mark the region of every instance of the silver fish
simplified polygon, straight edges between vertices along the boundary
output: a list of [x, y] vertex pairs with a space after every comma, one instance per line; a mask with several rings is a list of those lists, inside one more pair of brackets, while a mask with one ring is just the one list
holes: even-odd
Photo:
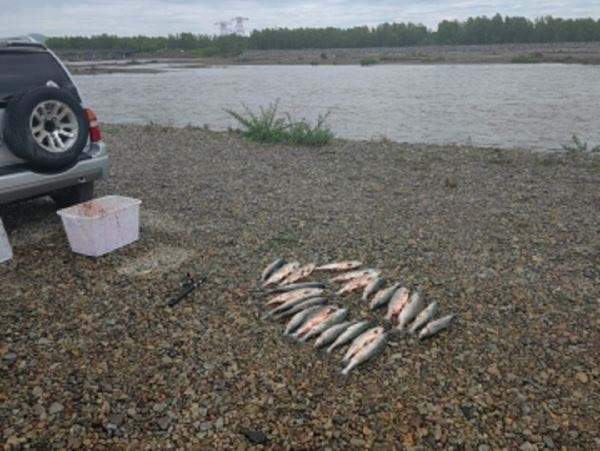
[[294, 261], [285, 264], [271, 274], [267, 280], [263, 282], [262, 287], [264, 288], [272, 285], [276, 285], [286, 278], [289, 275], [300, 267], [300, 262]]
[[450, 314], [439, 319], [429, 322], [421, 331], [418, 336], [420, 340], [430, 337], [436, 334], [440, 331], [448, 327], [455, 316], [454, 314]]
[[375, 339], [380, 336], [384, 334], [384, 328], [380, 326], [374, 327], [362, 333], [362, 334], [355, 338], [342, 359], [342, 363], [345, 364], [350, 361], [355, 354]]
[[379, 334], [367, 343], [352, 356], [347, 365], [341, 372], [341, 376], [347, 376], [351, 370], [382, 352], [387, 343], [388, 334]]
[[287, 261], [282, 258], [278, 258], [266, 267], [263, 271], [261, 275], [260, 280], [262, 282], [266, 281], [273, 273], [274, 272], [286, 263], [286, 262]]
[[364, 301], [368, 300], [369, 297], [378, 291], [382, 287], [385, 282], [385, 278], [383, 277], [378, 277], [368, 284], [365, 288], [363, 293], [362, 300]]
[[302, 282], [300, 283], [292, 284], [280, 287], [276, 287], [265, 291], [265, 294], [269, 295], [272, 294], [284, 293], [302, 289], [313, 288], [319, 288], [323, 289], [326, 288], [325, 284], [318, 282]]
[[359, 321], [361, 322], [356, 322], [349, 327], [327, 348], [326, 352], [329, 353], [333, 352], [337, 347], [342, 346], [349, 342], [369, 328], [370, 323], [367, 321]]
[[330, 282], [347, 282], [360, 277], [367, 275], [374, 275], [374, 278], [378, 277], [381, 273], [381, 271], [375, 269], [369, 268], [370, 269], [365, 269], [352, 271], [344, 273], [330, 279]]
[[318, 314], [310, 317], [292, 334], [292, 338], [296, 339], [300, 339], [316, 328], [316, 327], [332, 317], [333, 314], [340, 310], [339, 306], [335, 305], [330, 305], [325, 308], [325, 310], [318, 312]]
[[421, 313], [420, 312], [413, 322], [409, 330], [409, 334], [414, 334], [417, 330], [426, 324], [434, 317], [437, 312], [437, 302], [433, 301], [435, 302], [430, 303]]
[[332, 342], [350, 326], [353, 322], [347, 321], [335, 325], [323, 331], [315, 342], [314, 347], [317, 348], [323, 347]]
[[324, 305], [327, 303], [327, 299], [323, 297], [312, 297], [302, 301], [302, 302], [287, 310], [277, 315], [273, 315], [275, 319], [278, 319], [296, 314], [296, 313], [306, 309], [310, 307]]
[[368, 274], [357, 278], [353, 279], [348, 282], [339, 290], [335, 293], [339, 296], [358, 290], [368, 285], [378, 277], [373, 274]]
[[383, 306], [388, 303], [394, 294], [397, 289], [402, 285], [399, 283], [395, 283], [395, 284], [387, 288], [378, 291], [371, 300], [370, 307], [373, 310], [379, 307]]
[[340, 271], [349, 271], [358, 268], [363, 264], [359, 261], [353, 260], [348, 261], [334, 262], [317, 267], [314, 271], [329, 271], [333, 272]]
[[415, 290], [411, 295], [410, 300], [400, 312], [398, 316], [398, 323], [397, 330], [402, 331], [409, 323], [413, 319], [423, 310], [425, 306], [425, 302], [419, 290]]
[[283, 293], [276, 296], [266, 302], [266, 306], [274, 306], [285, 303], [290, 300], [295, 299], [302, 298], [310, 296], [317, 296], [323, 294], [323, 289], [317, 288], [309, 288], [307, 289], [296, 290], [289, 292]]
[[296, 299], [292, 299], [282, 304], [269, 312], [262, 317], [263, 320], [275, 315], [279, 314], [290, 309], [303, 302], [312, 298], [317, 297], [315, 295], [302, 297]]
[[393, 317], [397, 316], [408, 302], [410, 293], [408, 289], [404, 287], [401, 287], [395, 291], [388, 304], [387, 312], [384, 319], [387, 321], [391, 321]]
[[327, 307], [323, 306], [314, 306], [299, 312], [294, 315], [290, 320], [286, 326], [284, 333], [285, 336], [290, 334], [299, 327], [307, 320], [311, 317], [327, 309]]
[[297, 337], [299, 341], [303, 342], [307, 341], [313, 337], [317, 336], [322, 333], [326, 329], [336, 324], [344, 321], [348, 315], [349, 310], [345, 308], [341, 308], [336, 311], [329, 317], [315, 325], [314, 327], [305, 334]]
[[293, 272], [284, 279], [279, 285], [283, 286], [298, 282], [308, 277], [314, 270], [316, 266], [313, 262], [304, 266], [300, 268]]

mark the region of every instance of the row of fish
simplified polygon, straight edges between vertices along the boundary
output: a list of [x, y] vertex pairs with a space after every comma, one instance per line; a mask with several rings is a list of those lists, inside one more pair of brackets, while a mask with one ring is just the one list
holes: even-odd
[[[362, 263], [354, 260], [332, 263], [320, 266], [312, 263], [303, 266], [297, 261], [288, 262], [283, 259], [277, 259], [262, 272], [258, 289], [269, 295], [275, 295], [266, 301], [266, 306], [272, 309], [262, 318], [291, 318], [286, 326], [284, 334], [297, 341], [303, 342], [316, 337], [315, 348], [326, 348], [326, 352], [330, 353], [342, 346], [349, 346], [342, 359], [344, 367], [341, 374], [346, 375], [354, 368], [373, 357], [383, 350], [391, 333], [415, 333], [420, 329], [419, 338], [423, 339], [431, 336], [448, 326], [454, 315], [451, 315], [432, 321], [437, 311], [437, 303], [433, 302], [429, 306], [425, 307], [420, 291], [416, 290], [412, 293], [399, 283], [384, 288], [386, 281], [377, 269], [359, 269]], [[370, 298], [370, 307], [374, 309], [388, 305], [388, 310], [385, 319], [388, 323], [397, 317], [398, 325], [387, 333], [382, 326], [376, 326], [365, 320], [346, 321], [350, 311], [337, 305], [327, 305], [326, 285], [319, 282], [307, 282], [306, 279], [315, 272], [342, 272], [329, 280], [333, 283], [343, 283], [342, 287], [334, 293], [339, 298], [355, 291], [363, 290], [362, 299], [367, 302]]]

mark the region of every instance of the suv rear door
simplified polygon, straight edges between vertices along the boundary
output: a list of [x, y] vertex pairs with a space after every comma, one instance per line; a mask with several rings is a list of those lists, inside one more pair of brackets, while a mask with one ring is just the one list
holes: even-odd
[[[80, 100], [78, 93], [70, 78], [62, 67], [51, 54], [43, 49], [0, 48], [0, 94], [0, 125], [3, 120], [4, 110], [11, 97], [37, 87], [45, 86], [49, 82], [53, 83], [67, 91], [77, 99]], [[0, 127], [0, 168], [9, 165], [24, 163], [10, 151], [5, 144], [2, 135], [2, 127]]]

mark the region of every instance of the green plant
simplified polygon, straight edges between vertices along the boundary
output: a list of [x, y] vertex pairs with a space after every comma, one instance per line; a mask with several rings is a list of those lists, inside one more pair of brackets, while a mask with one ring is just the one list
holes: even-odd
[[[562, 148], [566, 151], [572, 154], [578, 154], [588, 152], [588, 143], [583, 141], [575, 134], [573, 134], [572, 137], [573, 144], [569, 145], [563, 145]], [[589, 152], [600, 152], [600, 145], [590, 148]]]
[[277, 100], [266, 108], [260, 107], [257, 114], [244, 104], [245, 114], [228, 109], [224, 110], [233, 117], [246, 129], [241, 132], [244, 136], [254, 141], [268, 143], [283, 143], [310, 146], [321, 146], [326, 144], [335, 136], [325, 122], [328, 114], [318, 116], [317, 123], [313, 126], [305, 118], [295, 122], [288, 113], [285, 117], [277, 117], [277, 110], [280, 102]]
[[377, 60], [370, 58], [365, 58], [360, 61], [360, 65], [363, 66], [368, 66], [377, 64]]

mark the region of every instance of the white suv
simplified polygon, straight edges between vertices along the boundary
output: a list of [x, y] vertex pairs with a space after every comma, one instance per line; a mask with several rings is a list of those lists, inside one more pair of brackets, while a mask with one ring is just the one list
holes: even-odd
[[89, 200], [93, 195], [95, 181], [108, 177], [110, 164], [95, 115], [92, 110], [83, 107], [79, 93], [68, 71], [56, 56], [44, 45], [27, 38], [23, 39], [0, 39], [0, 204], [48, 194], [61, 207]]

